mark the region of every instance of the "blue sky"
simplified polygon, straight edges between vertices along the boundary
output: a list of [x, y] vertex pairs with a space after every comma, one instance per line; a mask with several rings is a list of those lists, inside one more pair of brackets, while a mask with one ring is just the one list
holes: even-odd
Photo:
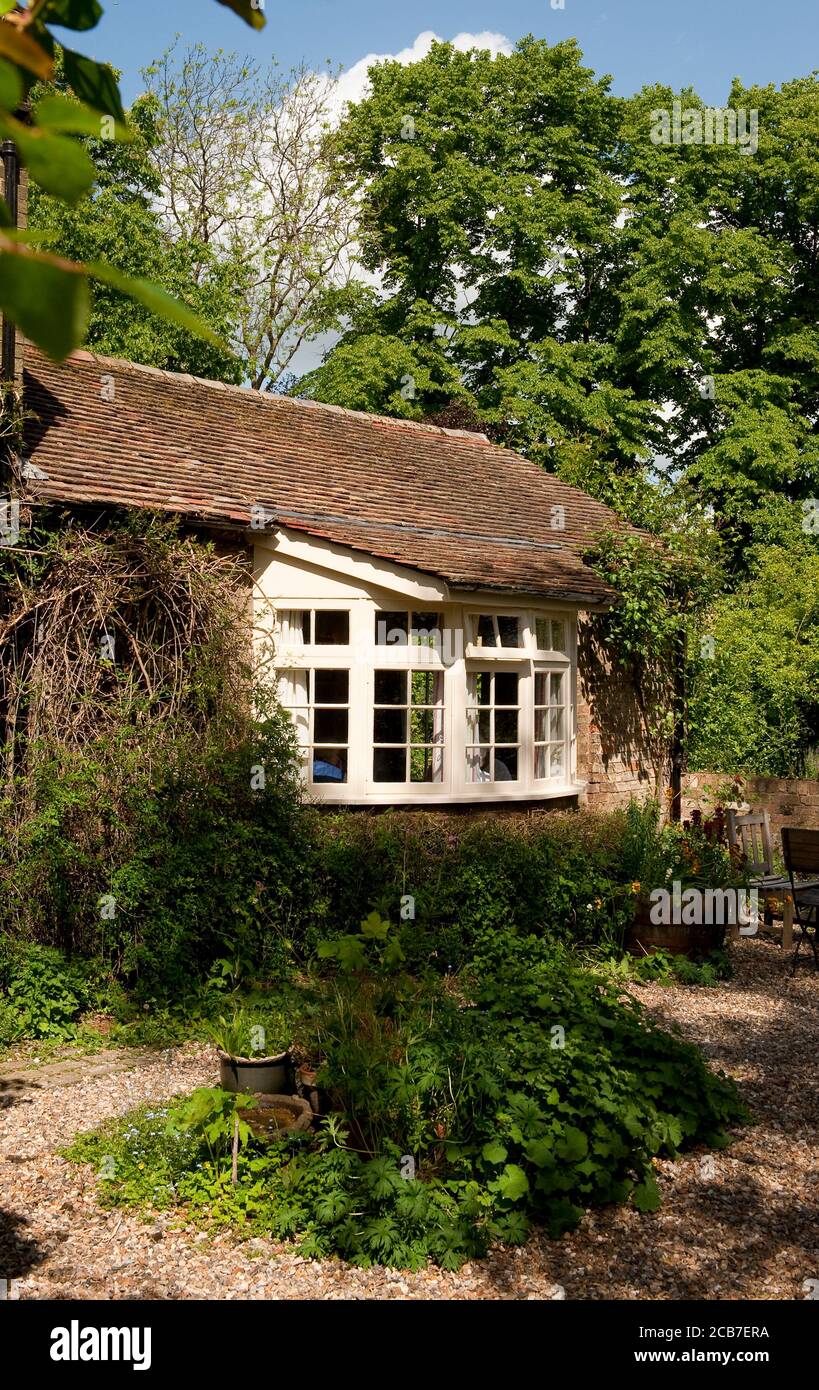
[[417, 36], [428, 29], [447, 39], [464, 32], [501, 34], [512, 43], [529, 32], [552, 41], [576, 36], [588, 63], [598, 74], [612, 73], [614, 91], [625, 96], [648, 82], [661, 81], [676, 87], [692, 84], [706, 101], [717, 105], [726, 98], [732, 76], [737, 75], [747, 82], [781, 82], [819, 67], [819, 3], [815, 0], [565, 0], [565, 9], [551, 9], [551, 0], [412, 0], [407, 5], [391, 0], [266, 0], [267, 28], [258, 36], [215, 0], [102, 0], [105, 14], [96, 32], [66, 37], [72, 45], [121, 69], [123, 94], [129, 103], [141, 88], [139, 70], [181, 34], [184, 42], [249, 52], [263, 59], [275, 55], [286, 67], [302, 59], [317, 67], [326, 59], [349, 68], [369, 53], [390, 54], [412, 46]]

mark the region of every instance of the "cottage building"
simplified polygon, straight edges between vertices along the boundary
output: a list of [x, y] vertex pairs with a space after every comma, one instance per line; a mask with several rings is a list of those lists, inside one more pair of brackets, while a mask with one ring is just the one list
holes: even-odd
[[27, 502], [83, 508], [132, 507], [170, 513], [248, 554], [256, 655], [297, 727], [307, 788], [321, 802], [356, 806], [572, 805], [584, 799], [608, 806], [654, 784], [642, 743], [639, 711], [628, 683], [595, 653], [588, 619], [616, 598], [582, 558], [594, 535], [621, 524], [605, 506], [479, 434], [386, 418], [243, 389], [78, 352], [59, 367], [25, 344], [24, 399], [29, 418], [16, 484]]

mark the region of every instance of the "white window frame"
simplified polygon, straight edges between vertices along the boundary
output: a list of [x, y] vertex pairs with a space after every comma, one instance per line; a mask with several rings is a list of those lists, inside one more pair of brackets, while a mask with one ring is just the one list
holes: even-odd
[[[344, 804], [423, 804], [427, 803], [531, 801], [576, 795], [583, 787], [576, 780], [576, 610], [546, 605], [530, 608], [493, 599], [464, 605], [420, 603], [398, 594], [390, 605], [352, 595], [348, 598], [282, 598], [270, 601], [275, 610], [349, 610], [350, 618], [349, 646], [287, 643], [277, 620], [274, 630], [274, 670], [348, 669], [349, 675], [347, 782], [312, 783], [305, 777], [307, 788], [317, 801]], [[375, 670], [434, 670], [443, 674], [443, 779], [438, 782], [375, 782], [373, 772], [373, 725]], [[519, 728], [518, 778], [474, 783], [467, 780], [468, 717], [467, 674], [480, 670], [513, 670], [518, 674]], [[562, 674], [565, 694], [563, 778], [535, 778], [535, 677], [540, 672]], [[431, 612], [438, 607], [449, 632], [444, 643], [428, 646], [400, 643], [376, 645], [376, 619], [378, 612]], [[520, 647], [479, 647], [470, 640], [479, 614], [514, 615], [520, 620]], [[537, 619], [562, 622], [565, 650], [537, 648]]]

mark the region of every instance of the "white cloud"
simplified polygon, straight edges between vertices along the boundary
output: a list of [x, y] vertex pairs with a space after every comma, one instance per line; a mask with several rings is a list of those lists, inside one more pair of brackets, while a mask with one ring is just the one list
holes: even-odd
[[[419, 34], [411, 45], [394, 54], [368, 54], [340, 75], [333, 92], [332, 105], [340, 114], [345, 102], [358, 102], [368, 92], [368, 69], [376, 63], [393, 60], [405, 65], [420, 61], [428, 54], [434, 41], [441, 41], [439, 36], [431, 29]], [[511, 54], [513, 46], [504, 35], [489, 31], [477, 33], [461, 32], [450, 41], [457, 50], [464, 51], [474, 48], [490, 51], [494, 56], [500, 53]]]

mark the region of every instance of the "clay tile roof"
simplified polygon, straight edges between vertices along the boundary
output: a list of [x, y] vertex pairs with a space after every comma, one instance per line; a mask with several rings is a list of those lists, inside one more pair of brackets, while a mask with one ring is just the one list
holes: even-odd
[[[25, 494], [31, 501], [127, 505], [174, 513], [202, 523], [248, 527], [253, 507], [264, 508], [271, 526], [302, 532], [439, 577], [457, 589], [498, 588], [592, 603], [605, 602], [613, 593], [582, 561], [579, 554], [598, 530], [622, 526], [611, 510], [516, 454], [491, 443], [482, 435], [371, 415], [215, 383], [80, 352], [58, 367], [26, 344], [24, 388], [26, 408], [34, 415], [27, 425], [23, 472]], [[555, 506], [564, 508], [565, 530], [554, 529]]]

